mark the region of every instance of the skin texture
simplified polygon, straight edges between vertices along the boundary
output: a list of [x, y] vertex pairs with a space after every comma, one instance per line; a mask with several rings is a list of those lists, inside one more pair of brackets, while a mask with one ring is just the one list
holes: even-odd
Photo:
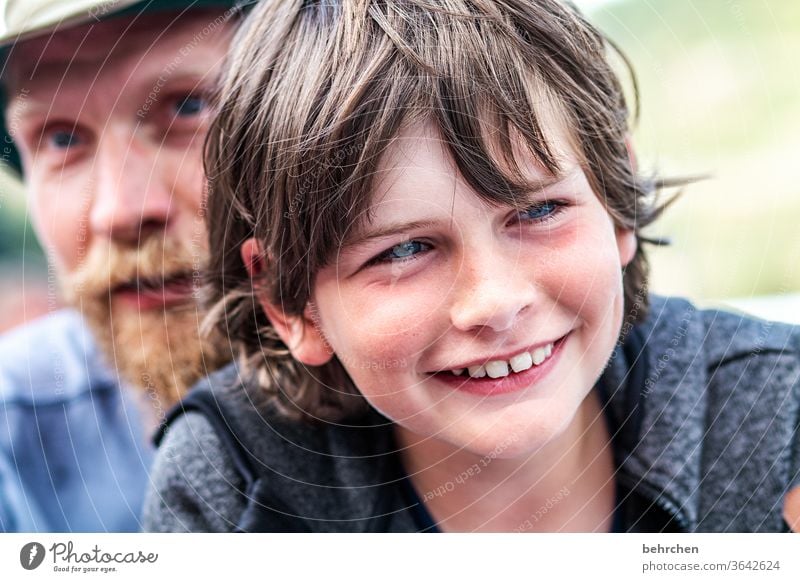
[[[587, 398], [615, 346], [621, 324], [623, 303], [622, 268], [632, 259], [636, 243], [632, 232], [616, 229], [566, 144], [559, 153], [564, 171], [554, 184], [533, 194], [530, 203], [536, 217], [549, 216], [549, 221], [524, 219], [517, 208], [488, 206], [460, 178], [433, 128], [419, 123], [402, 132], [381, 163], [371, 221], [355, 226], [353, 240], [318, 274], [304, 322], [284, 317], [279, 306], [264, 303], [264, 308], [298, 361], [317, 365], [336, 354], [368, 402], [396, 423], [397, 439], [420, 492], [493, 454], [493, 464], [447, 500], [427, 504], [446, 529], [511, 530], [525, 508], [534, 507], [592, 465], [583, 501], [589, 498], [588, 510], [569, 526], [563, 524], [578, 512], [562, 503], [559, 528], [585, 530], [607, 527], [612, 497], [610, 448], [595, 396]], [[503, 394], [478, 395], [441, 382], [431, 373], [521, 350], [566, 336], [559, 358], [547, 374], [528, 387]], [[553, 180], [530, 156], [522, 160], [529, 179], [545, 182]], [[389, 250], [407, 252], [410, 241], [417, 253], [404, 260], [373, 262]], [[416, 223], [390, 235], [363, 240], [381, 229]], [[559, 144], [570, 143], [562, 130], [553, 126]], [[452, 513], [483, 498], [460, 517]], [[488, 504], [484, 494], [501, 483]], [[243, 249], [246, 265], [253, 248], [248, 244]], [[558, 200], [558, 213], [545, 200]]]
[[800, 532], [800, 487], [796, 487], [789, 492], [786, 497], [783, 514], [784, 518], [794, 533]]
[[13, 48], [6, 79], [11, 98], [5, 115], [21, 154], [33, 225], [60, 277], [67, 300], [83, 313], [110, 360], [128, 381], [160, 396], [162, 408], [170, 405], [206, 368], [216, 366], [215, 356], [201, 345], [196, 327], [200, 315], [194, 305], [193, 288], [207, 254], [203, 213], [204, 187], [202, 144], [210, 116], [207, 96], [230, 40], [231, 24], [218, 20], [222, 11], [194, 11], [177, 18], [177, 13], [155, 13], [136, 18], [124, 17], [73, 28], [48, 38], [30, 40]]

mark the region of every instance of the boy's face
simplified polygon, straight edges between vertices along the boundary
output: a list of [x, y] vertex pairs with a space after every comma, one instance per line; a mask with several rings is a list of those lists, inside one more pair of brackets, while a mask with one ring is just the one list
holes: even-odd
[[[403, 133], [385, 156], [379, 177], [372, 220], [317, 277], [311, 311], [322, 337], [308, 333], [308, 341], [327, 342], [370, 404], [403, 428], [484, 455], [502, 445], [501, 456], [510, 457], [538, 449], [562, 433], [601, 374], [617, 340], [622, 321], [624, 301], [621, 268], [632, 259], [636, 245], [633, 232], [616, 229], [605, 208], [590, 187], [563, 132], [550, 129], [563, 147], [560, 156], [565, 176], [536, 192], [526, 213], [507, 207], [490, 207], [461, 179], [433, 128], [420, 124]], [[531, 157], [524, 166], [529, 178], [546, 183], [553, 180]], [[483, 378], [471, 378], [467, 369], [457, 376], [450, 371], [479, 366], [491, 361]]]

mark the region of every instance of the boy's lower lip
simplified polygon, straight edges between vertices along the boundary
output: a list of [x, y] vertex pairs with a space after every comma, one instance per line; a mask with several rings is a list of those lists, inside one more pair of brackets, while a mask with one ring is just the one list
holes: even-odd
[[450, 388], [469, 393], [482, 396], [491, 396], [519, 391], [527, 388], [538, 382], [548, 374], [560, 358], [563, 346], [570, 334], [569, 333], [553, 343], [553, 352], [540, 366], [533, 366], [527, 370], [518, 373], [510, 372], [508, 376], [493, 379], [487, 376], [483, 378], [472, 378], [467, 375], [456, 376], [449, 372], [442, 372], [431, 374], [432, 378], [446, 385]]

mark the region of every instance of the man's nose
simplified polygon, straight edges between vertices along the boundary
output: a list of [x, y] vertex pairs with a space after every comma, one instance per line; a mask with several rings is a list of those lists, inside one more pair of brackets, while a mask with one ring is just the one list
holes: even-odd
[[108, 131], [100, 141], [95, 155], [92, 190], [93, 194], [90, 216], [90, 225], [94, 235], [114, 240], [119, 244], [135, 246], [150, 236], [158, 234], [166, 229], [170, 220], [171, 186], [161, 178], [157, 165], [158, 147], [140, 143], [135, 135]]
[[535, 279], [525, 266], [528, 262], [520, 254], [520, 247], [512, 244], [505, 248], [500, 243], [473, 248], [465, 254], [455, 282], [455, 299], [451, 305], [450, 314], [452, 326], [463, 331], [478, 331], [486, 329], [498, 332], [512, 328], [519, 319], [520, 314], [534, 304], [537, 293]]

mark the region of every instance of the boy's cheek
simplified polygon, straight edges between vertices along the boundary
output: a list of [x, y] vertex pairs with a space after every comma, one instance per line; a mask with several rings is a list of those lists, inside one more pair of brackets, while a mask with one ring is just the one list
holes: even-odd
[[[343, 347], [340, 359], [347, 362], [347, 368], [353, 377], [357, 376], [373, 378], [384, 382], [389, 378], [396, 378], [400, 375], [407, 375], [417, 369], [416, 363], [421, 354], [435, 341], [417, 325], [409, 328], [409, 319], [394, 322], [374, 321], [362, 335], [350, 336], [350, 343]], [[367, 321], [363, 327], [367, 328]]]
[[414, 377], [411, 361], [402, 356], [386, 356], [367, 359], [351, 359], [345, 363], [345, 368], [359, 391], [374, 408], [393, 421], [405, 425], [412, 423], [407, 428], [414, 430], [419, 430], [412, 419], [422, 411], [428, 409], [431, 404], [417, 388], [419, 384]]
[[414, 358], [430, 344], [429, 335], [426, 331], [426, 322], [415, 317], [412, 305], [407, 312], [396, 305], [366, 305], [362, 303], [360, 310], [355, 306], [344, 308], [332, 317], [322, 314], [325, 336], [329, 345], [352, 378], [357, 382], [359, 378], [385, 378], [414, 369]]
[[560, 302], [566, 297], [587, 298], [598, 295], [606, 296], [610, 293], [616, 293], [621, 287], [621, 275], [617, 250], [613, 237], [601, 236], [587, 236], [578, 244], [564, 245], [550, 252], [546, 259], [535, 264], [534, 273], [538, 284], [548, 289], [548, 294]]
[[441, 322], [446, 319], [447, 309], [445, 303], [446, 291], [426, 285], [408, 285], [401, 289], [389, 290], [372, 286], [356, 291], [342, 287], [335, 297], [331, 297], [324, 305], [320, 301], [320, 317], [325, 332], [337, 352], [344, 351], [354, 354], [370, 354], [372, 359], [390, 359], [399, 354], [416, 350], [425, 337], [441, 333]]
[[343, 288], [340, 297], [348, 297], [344, 300], [351, 306], [348, 310], [351, 314], [355, 311], [369, 314], [370, 326], [381, 329], [388, 328], [397, 332], [403, 332], [435, 319], [447, 308], [446, 303], [450, 295], [457, 276], [457, 269], [453, 265], [428, 261], [424, 266], [411, 274], [399, 266], [393, 276], [391, 270], [383, 272], [381, 276], [366, 284], [358, 284]]

